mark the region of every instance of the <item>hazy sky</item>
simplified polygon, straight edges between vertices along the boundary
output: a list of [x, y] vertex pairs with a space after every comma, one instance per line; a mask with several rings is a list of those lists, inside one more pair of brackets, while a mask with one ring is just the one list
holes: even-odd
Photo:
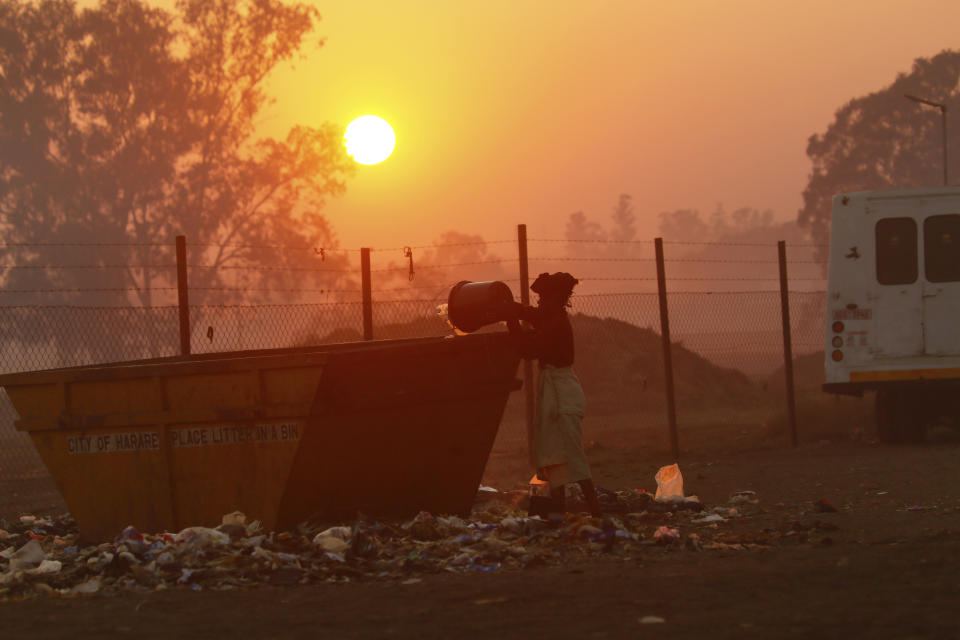
[[327, 45], [275, 77], [276, 103], [261, 123], [265, 133], [281, 136], [292, 123], [346, 122], [368, 112], [390, 120], [398, 137], [394, 155], [381, 165], [360, 167], [344, 198], [331, 202], [326, 211], [345, 248], [427, 244], [448, 229], [480, 234], [489, 240], [513, 238], [517, 222], [528, 223], [531, 237], [561, 237], [568, 214], [582, 209], [590, 219], [606, 224], [620, 192], [633, 195], [642, 238], [655, 235], [659, 211], [696, 207], [707, 215], [721, 202], [728, 210], [743, 206], [774, 210], [777, 220], [795, 219], [809, 170], [805, 149], [809, 135], [824, 131], [844, 102], [885, 86], [917, 58], [960, 46], [960, 4], [954, 0], [693, 0], [657, 1], [487, 0], [483, 3], [442, 0], [317, 0], [323, 19], [318, 28]]

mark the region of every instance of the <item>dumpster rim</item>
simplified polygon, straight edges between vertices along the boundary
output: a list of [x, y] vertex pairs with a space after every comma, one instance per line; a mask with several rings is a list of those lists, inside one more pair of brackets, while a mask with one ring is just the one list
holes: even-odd
[[[332, 355], [343, 355], [352, 351], [367, 352], [399, 348], [413, 351], [437, 345], [451, 345], [440, 348], [452, 349], [459, 345], [463, 347], [475, 341], [506, 340], [510, 336], [505, 330], [458, 336], [445, 336], [349, 342], [273, 349], [219, 352], [184, 356], [180, 355], [141, 360], [123, 361], [0, 374], [0, 387], [12, 387], [42, 384], [156, 377], [167, 374], [184, 375], [211, 373], [239, 372], [275, 368], [304, 368], [321, 365]], [[224, 363], [231, 363], [225, 369]]]

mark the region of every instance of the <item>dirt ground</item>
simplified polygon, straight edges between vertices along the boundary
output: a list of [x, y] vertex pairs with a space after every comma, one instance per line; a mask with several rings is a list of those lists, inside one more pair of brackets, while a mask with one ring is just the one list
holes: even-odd
[[[733, 425], [717, 425], [681, 433], [685, 493], [698, 495], [705, 506], [725, 505], [734, 491], [755, 490], [760, 502], [749, 514], [712, 524], [693, 524], [657, 514], [665, 525], [678, 526], [684, 536], [698, 532], [748, 544], [698, 550], [688, 545], [617, 545], [601, 557], [572, 557], [567, 564], [487, 573], [440, 573], [420, 575], [411, 585], [395, 580], [271, 587], [224, 592], [183, 590], [78, 598], [49, 597], [0, 603], [4, 638], [382, 638], [386, 637], [571, 638], [703, 637], [710, 638], [960, 638], [957, 570], [960, 565], [960, 447], [954, 437], [912, 446], [888, 446], [842, 434], [788, 448], [781, 437]], [[654, 474], [661, 465], [670, 463], [662, 430], [593, 429], [587, 431], [588, 452], [599, 487], [655, 489]], [[504, 489], [526, 479], [522, 452], [500, 445], [493, 453], [484, 482]], [[850, 424], [849, 433], [868, 432]]]

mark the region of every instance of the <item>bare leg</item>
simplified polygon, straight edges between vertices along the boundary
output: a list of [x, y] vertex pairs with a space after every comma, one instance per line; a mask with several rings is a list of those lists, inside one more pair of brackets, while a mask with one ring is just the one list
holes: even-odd
[[592, 516], [595, 517], [601, 517], [601, 511], [595, 487], [592, 479], [586, 479], [584, 480], [578, 481], [586, 500]]

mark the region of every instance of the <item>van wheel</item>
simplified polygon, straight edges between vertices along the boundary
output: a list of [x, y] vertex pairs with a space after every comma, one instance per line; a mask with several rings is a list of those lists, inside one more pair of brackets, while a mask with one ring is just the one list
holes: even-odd
[[926, 412], [921, 410], [921, 405], [911, 393], [901, 390], [881, 390], [876, 393], [875, 408], [877, 437], [881, 442], [894, 444], [907, 443], [916, 443], [922, 441], [925, 435], [926, 419]]

